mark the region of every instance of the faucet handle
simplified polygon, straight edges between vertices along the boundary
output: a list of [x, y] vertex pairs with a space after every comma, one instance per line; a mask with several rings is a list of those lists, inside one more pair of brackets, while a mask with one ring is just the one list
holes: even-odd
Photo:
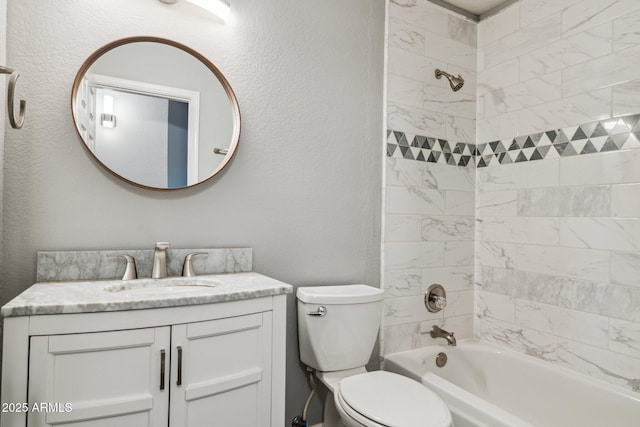
[[445, 308], [447, 304], [446, 292], [442, 285], [435, 283], [430, 286], [425, 293], [424, 302], [426, 307], [428, 311], [433, 313], [438, 312]]
[[192, 262], [192, 258], [196, 256], [208, 255], [208, 253], [206, 252], [198, 252], [194, 253], [190, 253], [185, 256], [183, 267], [182, 276], [185, 277], [194, 277], [197, 275], [196, 274], [193, 268]]
[[123, 275], [122, 280], [130, 280], [137, 279], [137, 272], [135, 260], [133, 256], [126, 254], [113, 254], [108, 256], [113, 258], [114, 257], [122, 258], [126, 260], [126, 264], [125, 271]]
[[155, 249], [164, 250], [169, 248], [170, 246], [170, 242], [156, 242], [155, 247]]
[[437, 308], [442, 309], [446, 308], [447, 304], [447, 300], [445, 297], [437, 296], [429, 296], [429, 301], [434, 303], [434, 304]]

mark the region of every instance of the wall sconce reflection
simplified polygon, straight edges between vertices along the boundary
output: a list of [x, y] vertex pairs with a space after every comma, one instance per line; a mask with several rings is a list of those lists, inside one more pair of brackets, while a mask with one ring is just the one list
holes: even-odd
[[114, 114], [114, 97], [106, 94], [103, 98], [103, 112], [101, 115], [101, 126], [108, 128], [114, 128], [116, 125], [116, 118]]
[[[230, 5], [227, 1], [223, 0], [185, 0], [203, 9], [226, 22], [229, 18], [230, 12]], [[164, 3], [173, 4], [180, 0], [158, 0]]]

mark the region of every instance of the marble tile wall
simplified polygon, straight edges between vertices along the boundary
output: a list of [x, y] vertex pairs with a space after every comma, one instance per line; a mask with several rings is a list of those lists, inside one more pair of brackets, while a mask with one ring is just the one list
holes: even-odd
[[632, 95], [640, 83], [640, 41], [637, 32], [640, 21], [640, 2], [629, 0], [522, 0], [495, 16], [481, 23], [478, 30], [477, 125], [478, 142], [485, 142], [570, 126], [574, 126], [613, 116], [638, 113], [640, 101]]
[[[615, 151], [598, 150], [587, 155], [560, 155], [532, 161], [510, 164], [491, 163], [476, 169], [475, 336], [640, 392], [640, 171], [640, 151], [635, 143]], [[479, 25], [477, 134], [479, 143], [508, 139], [558, 129], [570, 128], [640, 111], [640, 2], [632, 0], [523, 0]]]
[[[475, 174], [470, 148], [475, 142], [475, 90], [477, 25], [425, 0], [390, 0], [388, 18], [387, 108], [388, 150], [385, 166], [385, 229], [383, 237], [384, 287], [386, 294], [382, 331], [382, 353], [386, 354], [419, 347], [435, 342], [428, 333], [434, 323], [455, 331], [458, 338], [471, 337], [473, 333], [473, 286]], [[423, 293], [431, 283], [441, 283], [447, 288], [449, 304], [442, 312], [434, 314], [424, 308]], [[445, 79], [437, 80], [433, 74], [436, 68], [464, 77], [466, 85], [458, 92], [452, 92]]]

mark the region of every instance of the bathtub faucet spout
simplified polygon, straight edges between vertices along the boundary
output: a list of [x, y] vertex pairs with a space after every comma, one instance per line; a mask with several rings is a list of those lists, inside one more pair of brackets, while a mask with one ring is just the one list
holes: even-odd
[[429, 335], [433, 338], [443, 338], [447, 340], [448, 345], [452, 346], [456, 346], [456, 340], [453, 332], [449, 332], [445, 330], [442, 329], [436, 325], [433, 325]]

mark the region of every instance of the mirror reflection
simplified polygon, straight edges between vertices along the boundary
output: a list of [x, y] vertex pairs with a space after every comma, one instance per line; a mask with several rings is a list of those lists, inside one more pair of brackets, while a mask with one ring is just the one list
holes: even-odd
[[136, 185], [156, 189], [172, 189], [188, 187], [209, 179], [225, 166], [233, 154], [239, 138], [240, 120], [238, 104], [230, 85], [216, 67], [198, 53], [183, 45], [164, 39], [146, 37], [119, 40], [101, 48], [90, 57], [81, 68], [74, 83], [72, 98], [72, 108], [77, 130], [89, 151], [112, 173]]

